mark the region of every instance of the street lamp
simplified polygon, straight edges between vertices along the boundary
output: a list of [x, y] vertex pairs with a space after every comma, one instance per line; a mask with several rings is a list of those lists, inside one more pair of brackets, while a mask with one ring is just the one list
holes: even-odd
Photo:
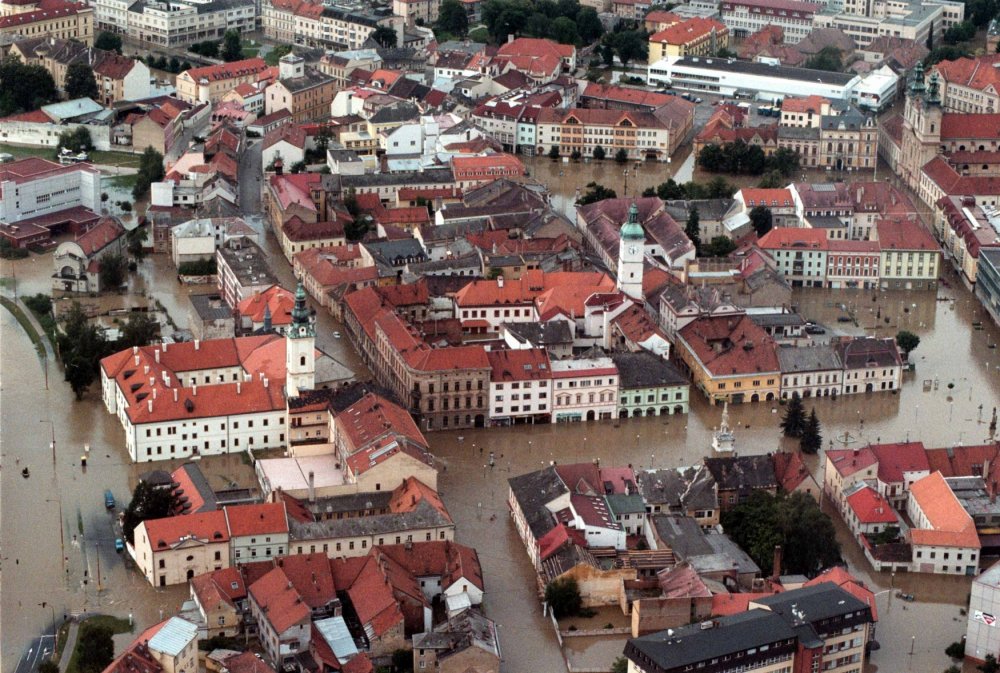
[[55, 440], [54, 428], [54, 424], [52, 420], [44, 419], [39, 419], [39, 423], [47, 423], [50, 425], [51, 433], [51, 441], [50, 445], [52, 453], [52, 460], [54, 466], [56, 463]]
[[58, 504], [59, 510], [59, 524], [60, 538], [62, 562], [63, 563], [64, 573], [69, 572], [66, 568], [66, 563], [67, 559], [65, 550], [64, 535], [64, 522], [61, 498], [61, 496], [54, 499], [45, 499], [45, 502], [54, 502]]

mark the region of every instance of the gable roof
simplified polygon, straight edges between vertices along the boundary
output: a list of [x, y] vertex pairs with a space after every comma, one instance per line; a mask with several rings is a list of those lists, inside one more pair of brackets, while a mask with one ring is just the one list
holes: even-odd
[[249, 587], [249, 594], [260, 608], [264, 616], [270, 623], [273, 629], [279, 636], [293, 626], [309, 622], [311, 614], [309, 607], [305, 604], [282, 568], [277, 566]]
[[930, 524], [932, 528], [911, 528], [910, 533], [914, 545], [949, 546], [980, 549], [980, 542], [973, 520], [962, 506], [940, 472], [936, 471], [912, 484], [910, 488], [910, 498], [915, 502]]

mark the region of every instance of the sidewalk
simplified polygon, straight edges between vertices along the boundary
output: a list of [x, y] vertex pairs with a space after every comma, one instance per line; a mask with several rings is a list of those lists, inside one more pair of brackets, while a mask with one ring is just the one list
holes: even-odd
[[15, 298], [5, 287], [3, 294], [6, 299], [14, 303], [15, 306], [36, 331], [45, 349], [46, 357], [50, 360], [55, 361], [55, 354], [51, 343], [46, 333], [31, 310], [18, 298]]
[[71, 622], [66, 642], [58, 663], [60, 672], [65, 673], [75, 648], [78, 635], [79, 624], [74, 618]]

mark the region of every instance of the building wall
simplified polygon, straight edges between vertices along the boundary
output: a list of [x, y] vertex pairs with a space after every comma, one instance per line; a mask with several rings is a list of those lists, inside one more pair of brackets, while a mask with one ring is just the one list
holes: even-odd
[[989, 654], [996, 655], [1000, 650], [1000, 626], [995, 620], [991, 626], [984, 622], [981, 613], [994, 618], [1000, 616], [1000, 588], [989, 582], [978, 580], [972, 583], [968, 612], [965, 648], [965, 656], [981, 661]]
[[802, 398], [829, 396], [842, 393], [842, 370], [837, 369], [804, 372], [782, 373], [781, 399], [788, 399], [794, 394], [798, 394]]
[[584, 371], [579, 371], [579, 376], [555, 378], [553, 382], [552, 397], [552, 423], [616, 418], [619, 392], [619, 375], [604, 374], [595, 376]]
[[972, 575], [978, 574], [979, 560], [979, 549], [972, 548], [913, 545], [913, 556], [912, 571], [939, 574]]
[[682, 385], [645, 388], [621, 388], [619, 392], [618, 417], [625, 417], [669, 415], [675, 413], [687, 413], [689, 408], [689, 395], [690, 385]]
[[94, 11], [88, 7], [80, 7], [75, 14], [61, 15], [50, 18], [43, 17], [33, 22], [8, 27], [0, 28], [0, 34], [17, 35], [26, 38], [49, 36], [64, 39], [73, 39], [92, 47], [94, 38]]
[[285, 532], [255, 534], [250, 536], [234, 536], [230, 542], [230, 547], [232, 558], [231, 562], [233, 565], [255, 561], [268, 560], [286, 554], [287, 549], [290, 553], [289, 544], [289, 534]]
[[189, 579], [188, 575], [195, 576], [208, 572], [229, 567], [229, 541], [220, 542], [189, 540], [173, 548], [153, 551], [152, 542], [148, 539], [145, 525], [141, 524], [135, 530], [135, 560], [139, 569], [150, 584], [155, 587], [186, 583]]
[[321, 537], [312, 539], [290, 540], [289, 552], [297, 554], [323, 552], [330, 558], [355, 557], [366, 556], [374, 545], [403, 544], [407, 542], [443, 541], [454, 541], [454, 525], [447, 526], [428, 526], [417, 528], [384, 531], [373, 534], [363, 534], [341, 537]]

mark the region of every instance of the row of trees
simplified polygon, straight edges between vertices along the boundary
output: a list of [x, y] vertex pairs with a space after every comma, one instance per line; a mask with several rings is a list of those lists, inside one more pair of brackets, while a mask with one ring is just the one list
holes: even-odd
[[[607, 157], [607, 153], [603, 146], [597, 145], [592, 150], [592, 158], [598, 161], [602, 161]], [[614, 154], [614, 161], [621, 164], [627, 163], [629, 159], [627, 149], [621, 148]], [[552, 145], [548, 153], [549, 158], [555, 161], [561, 158], [561, 153], [559, 145]], [[574, 161], [579, 161], [582, 157], [582, 153], [575, 149], [570, 156]]]
[[798, 393], [793, 393], [780, 426], [785, 437], [799, 439], [799, 448], [804, 454], [814, 455], [818, 452], [822, 444], [821, 426], [814, 407], [806, 417], [803, 403]]
[[689, 200], [723, 198], [729, 198], [737, 191], [737, 187], [721, 177], [715, 177], [705, 183], [692, 181], [678, 183], [672, 178], [654, 188], [648, 188], [643, 191], [642, 197], [657, 196], [664, 200]]
[[[595, 9], [591, 7], [583, 7], [575, 0], [539, 0], [535, 2], [528, 0], [487, 0], [482, 7], [482, 21], [493, 43], [502, 44], [511, 35], [552, 39], [560, 43], [582, 45], [592, 44], [605, 32]], [[447, 23], [438, 22], [439, 26], [447, 32], [454, 34], [462, 34], [451, 29], [458, 27], [461, 22], [455, 9], [449, 9]], [[442, 7], [448, 2], [458, 0], [444, 0]]]
[[224, 62], [240, 61], [243, 57], [241, 36], [237, 30], [227, 30], [222, 40], [211, 40], [195, 43], [188, 47], [190, 52], [209, 58], [221, 58]]
[[718, 173], [722, 172], [741, 175], [760, 175], [773, 171], [785, 178], [792, 176], [800, 169], [800, 158], [797, 152], [788, 148], [778, 148], [772, 155], [767, 156], [761, 147], [738, 140], [721, 145], [709, 144], [702, 148], [698, 155], [698, 163], [705, 170]]
[[175, 74], [191, 69], [192, 65], [189, 61], [181, 61], [175, 56], [171, 56], [169, 59], [163, 55], [157, 56], [150, 54], [144, 58], [140, 56], [136, 57], [142, 60], [151, 68]]

